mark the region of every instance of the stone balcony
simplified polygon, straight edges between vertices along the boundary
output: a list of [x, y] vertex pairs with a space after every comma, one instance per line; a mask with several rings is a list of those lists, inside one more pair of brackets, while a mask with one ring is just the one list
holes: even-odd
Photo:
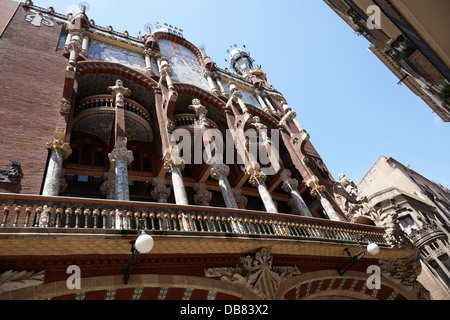
[[219, 253], [223, 250], [246, 251], [265, 246], [270, 246], [274, 252], [311, 255], [342, 256], [342, 250], [347, 247], [358, 249], [356, 237], [361, 234], [366, 237], [364, 241], [377, 243], [381, 249], [379, 258], [391, 258], [408, 254], [389, 247], [384, 238], [384, 229], [373, 226], [284, 214], [272, 214], [264, 212], [227, 208], [124, 201], [15, 194], [0, 194], [0, 210], [1, 224], [0, 231], [1, 255], [5, 256], [50, 254], [54, 255], [75, 254], [128, 254], [130, 250], [129, 241], [136, 238], [136, 221], [142, 217], [145, 221], [145, 232], [155, 237], [155, 247], [152, 253], [198, 253], [212, 251]]

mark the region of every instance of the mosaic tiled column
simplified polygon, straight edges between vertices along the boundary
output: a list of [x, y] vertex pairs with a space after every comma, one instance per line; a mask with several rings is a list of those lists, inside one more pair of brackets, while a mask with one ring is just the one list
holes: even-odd
[[337, 221], [341, 221], [341, 220], [335, 210], [326, 196], [325, 191], [326, 190], [324, 186], [319, 186], [313, 189], [312, 188], [311, 194], [319, 199], [320, 202], [323, 208], [330, 219], [330, 220]]
[[224, 164], [220, 164], [211, 166], [210, 174], [212, 178], [218, 181], [223, 197], [225, 204], [227, 208], [239, 208], [234, 197], [232, 189], [230, 185], [227, 177], [230, 170], [228, 166]]
[[175, 198], [176, 204], [183, 205], [189, 205], [189, 204], [185, 188], [181, 171], [184, 167], [184, 161], [180, 158], [176, 158], [172, 157], [171, 159], [165, 159], [164, 167], [170, 174], [171, 172], [173, 190]]
[[332, 220], [337, 221], [341, 221], [341, 220], [330, 202], [327, 197], [325, 193], [326, 189], [325, 186], [321, 185], [319, 180], [317, 176], [312, 176], [306, 183], [311, 189], [311, 195], [318, 198], [327, 216]]
[[284, 180], [281, 188], [290, 194], [293, 201], [300, 215], [312, 217], [312, 216], [300, 193], [297, 188], [298, 188], [298, 180], [290, 178], [289, 178], [285, 180]]
[[43, 193], [41, 193], [45, 196], [58, 196], [59, 192], [61, 175], [63, 162], [72, 152], [71, 148], [69, 143], [59, 140], [55, 139], [47, 143], [47, 148], [51, 149], [51, 153], [47, 169], [47, 172], [44, 184]]
[[111, 163], [115, 165], [115, 199], [118, 200], [128, 201], [129, 199], [128, 167], [134, 159], [132, 151], [127, 149], [123, 147], [115, 147], [112, 152], [108, 154], [109, 159]]
[[258, 170], [253, 171], [249, 179], [249, 181], [253, 186], [257, 187], [259, 193], [267, 212], [272, 213], [278, 213], [278, 211], [274, 202], [266, 185], [265, 184], [266, 175], [258, 169]]

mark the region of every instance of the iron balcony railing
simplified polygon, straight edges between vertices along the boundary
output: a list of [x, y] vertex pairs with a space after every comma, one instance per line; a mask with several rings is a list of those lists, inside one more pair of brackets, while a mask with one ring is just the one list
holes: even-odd
[[[327, 241], [356, 243], [357, 235], [364, 235], [366, 242], [370, 241], [380, 245], [387, 245], [384, 236], [384, 229], [380, 227], [285, 214], [274, 214], [263, 212], [237, 209], [197, 206], [186, 206], [146, 202], [117, 201], [113, 200], [42, 196], [36, 195], [10, 194], [0, 194], [0, 204], [1, 228], [31, 228], [51, 228], [55, 233], [59, 229], [116, 229], [121, 231], [128, 230], [136, 230], [139, 219], [144, 219], [145, 229], [156, 234], [163, 232], [192, 233], [199, 233], [223, 235], [236, 235], [256, 237], [283, 237]], [[44, 213], [48, 217], [44, 222], [41, 218]]]

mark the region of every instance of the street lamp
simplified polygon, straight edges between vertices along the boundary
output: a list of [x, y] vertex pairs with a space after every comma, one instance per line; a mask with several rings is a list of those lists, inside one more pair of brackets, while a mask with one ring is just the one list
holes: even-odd
[[[346, 264], [341, 267], [336, 267], [337, 270], [341, 277], [347, 271], [361, 259], [362, 259], [365, 254], [365, 252], [363, 248], [360, 243], [360, 241], [366, 236], [362, 235], [358, 235], [356, 239], [357, 243], [361, 250], [359, 253], [354, 256], [352, 256], [349, 250], [349, 248], [345, 248], [344, 250], [350, 258], [350, 259]], [[368, 244], [367, 249], [368, 253], [372, 255], [376, 255], [379, 253], [380, 249], [378, 245], [369, 241]]]
[[128, 267], [124, 272], [124, 283], [127, 284], [132, 271], [135, 266], [139, 253], [149, 253], [152, 249], [154, 245], [154, 241], [152, 237], [144, 232], [144, 228], [145, 230], [144, 223], [144, 219], [139, 219], [137, 229], [138, 238], [129, 242], [131, 244], [131, 248], [132, 258]]

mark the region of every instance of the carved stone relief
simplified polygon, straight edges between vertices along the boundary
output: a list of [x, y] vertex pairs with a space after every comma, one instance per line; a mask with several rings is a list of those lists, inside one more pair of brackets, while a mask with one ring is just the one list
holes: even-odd
[[18, 161], [11, 161], [11, 165], [10, 169], [6, 170], [0, 170], [0, 183], [12, 184], [16, 184], [19, 182], [20, 172], [20, 162]]
[[299, 269], [295, 266], [273, 266], [273, 257], [267, 249], [263, 248], [262, 250], [256, 253], [254, 257], [251, 256], [241, 257], [241, 266], [234, 268], [226, 267], [205, 269], [205, 277], [218, 277], [223, 281], [247, 288], [259, 296], [263, 299], [271, 300], [275, 297], [277, 292], [280, 287], [281, 283], [291, 276], [300, 274]]

